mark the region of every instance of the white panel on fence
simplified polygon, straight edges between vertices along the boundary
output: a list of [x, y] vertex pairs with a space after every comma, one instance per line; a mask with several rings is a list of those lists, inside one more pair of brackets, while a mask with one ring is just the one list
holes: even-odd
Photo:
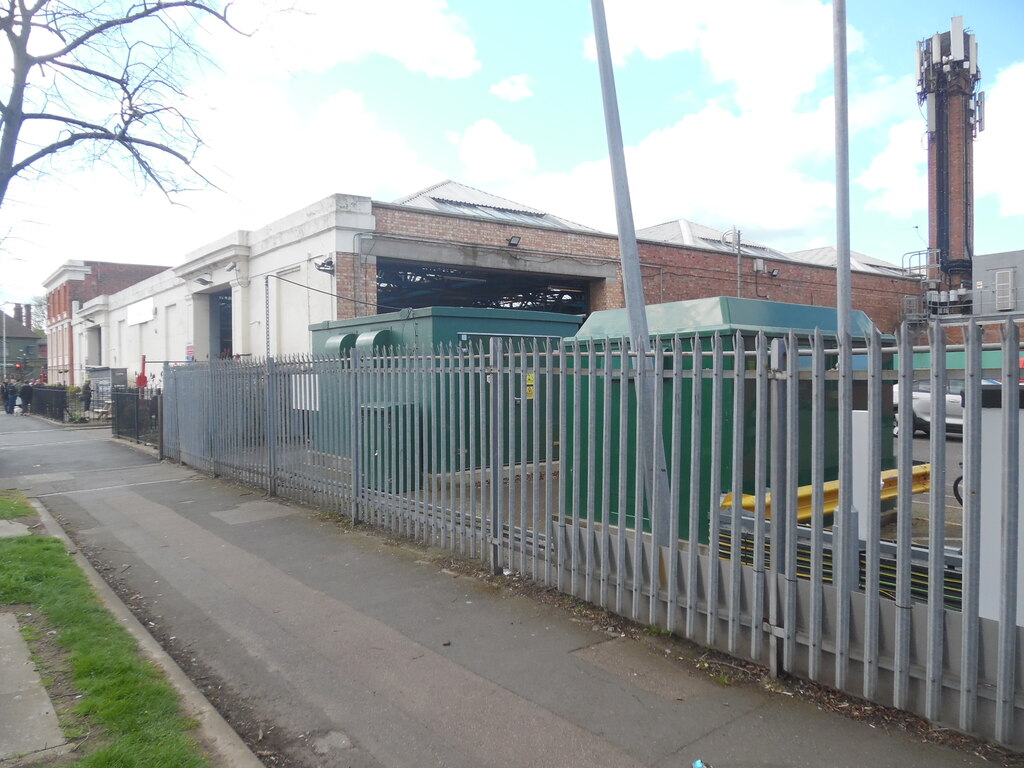
[[320, 407], [319, 382], [319, 375], [310, 373], [290, 375], [291, 405], [293, 409], [302, 410], [319, 411]]

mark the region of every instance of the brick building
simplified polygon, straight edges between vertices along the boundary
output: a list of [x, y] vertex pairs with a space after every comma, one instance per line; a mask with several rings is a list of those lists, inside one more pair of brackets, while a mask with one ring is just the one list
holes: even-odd
[[[354, 251], [335, 253], [339, 318], [373, 314], [393, 308], [428, 306], [459, 301], [460, 295], [449, 287], [461, 280], [465, 287], [462, 298], [475, 307], [484, 305], [544, 309], [544, 298], [583, 312], [624, 306], [617, 238], [503, 200], [453, 182], [446, 182], [394, 203], [371, 203], [375, 229], [354, 239]], [[785, 254], [755, 243], [742, 243], [738, 257], [733, 246], [722, 243], [722, 233], [682, 220], [638, 230], [640, 263], [647, 303], [658, 303], [721, 295], [738, 295], [784, 302], [836, 306], [835, 248]], [[899, 325], [902, 296], [919, 293], [919, 283], [892, 265], [856, 254], [851, 258], [853, 306], [866, 312], [883, 332], [892, 332]], [[401, 269], [417, 289], [432, 284], [435, 290], [397, 291], [389, 277]], [[448, 296], [448, 302], [436, 301], [439, 292]], [[531, 302], [521, 298], [529, 286]], [[509, 285], [510, 275], [517, 275], [516, 283]]]
[[90, 261], [68, 261], [44, 281], [47, 303], [48, 379], [51, 383], [76, 384], [74, 361], [75, 354], [72, 321], [77, 306], [99, 296], [116, 293], [166, 269], [161, 266]]
[[[430, 306], [501, 307], [581, 314], [624, 306], [618, 238], [448, 180], [390, 204], [363, 196], [335, 194], [254, 231], [237, 231], [193, 252], [176, 268], [70, 261], [47, 281], [54, 380], [76, 384], [95, 367], [123, 369], [130, 381], [143, 365], [241, 356], [284, 355], [311, 351], [310, 325], [320, 322]], [[793, 303], [835, 306], [834, 248], [787, 255], [755, 243], [741, 242], [739, 253], [716, 231], [680, 219], [639, 231], [640, 262], [648, 304], [722, 295], [741, 295]], [[885, 333], [894, 330], [900, 320], [900, 297], [918, 292], [918, 284], [891, 265], [858, 256], [853, 263], [853, 306], [866, 312]]]
[[1, 351], [4, 363], [4, 369], [0, 378], [12, 378], [18, 381], [26, 381], [39, 378], [45, 366], [46, 338], [32, 328], [32, 304], [14, 304], [13, 315], [8, 315], [5, 309], [0, 308], [3, 314], [0, 319], [2, 323], [3, 347]]

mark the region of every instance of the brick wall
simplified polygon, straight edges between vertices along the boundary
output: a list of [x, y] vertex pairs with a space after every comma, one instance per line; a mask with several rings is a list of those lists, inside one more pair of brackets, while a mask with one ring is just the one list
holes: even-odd
[[376, 285], [376, 259], [371, 256], [340, 252], [334, 255], [338, 315], [338, 319], [345, 319], [375, 315], [377, 298]]
[[151, 265], [126, 264], [92, 261], [83, 262], [92, 271], [81, 280], [68, 280], [47, 294], [48, 322], [51, 323], [63, 317], [70, 317], [73, 302], [86, 302], [101, 295], [111, 295], [127, 288], [147, 278], [164, 271], [167, 267]]
[[[945, 132], [946, 186], [940, 188], [940, 179], [943, 169], [939, 167], [939, 132], [929, 135], [928, 173], [929, 185], [929, 244], [932, 249], [949, 247], [948, 258], [955, 260], [973, 258], [973, 128], [969, 121], [971, 113], [969, 103], [973, 95], [973, 83], [969, 72], [965, 70], [957, 75], [952, 75], [943, 90], [936, 94], [937, 101], [945, 107], [939, 110], [939, 118], [944, 123], [938, 127]], [[941, 205], [948, 209], [948, 244], [941, 236], [938, 225], [938, 210]], [[959, 277], [951, 281], [942, 275], [944, 285], [953, 287], [960, 283]], [[935, 254], [931, 259], [933, 265], [939, 262]]]
[[69, 322], [74, 301], [84, 303], [98, 296], [114, 294], [167, 269], [162, 266], [86, 261], [85, 265], [92, 270], [81, 280], [67, 280], [47, 294], [47, 325], [52, 326], [61, 323], [59, 327], [50, 329], [48, 338], [54, 357], [50, 359], [50, 381], [74, 384], [74, 373], [68, 361], [73, 360], [73, 339]]
[[86, 301], [100, 295], [111, 295], [168, 269], [163, 266], [98, 262], [85, 262], [92, 267], [92, 272], [82, 282], [82, 291], [89, 296], [77, 300]]
[[[510, 236], [520, 236], [519, 249], [579, 258], [583, 261], [619, 262], [618, 238], [600, 233], [573, 232], [490, 221], [377, 204], [373, 205], [378, 233], [428, 240], [505, 247]], [[639, 250], [646, 302], [659, 303], [723, 295], [736, 295], [736, 258], [732, 255], [703, 249], [640, 241]], [[763, 274], [755, 278], [752, 259], [743, 259], [743, 296], [784, 302], [829, 306], [836, 306], [835, 270], [828, 267], [765, 259], [765, 268], [780, 270], [776, 279]], [[867, 313], [883, 332], [892, 332], [899, 325], [902, 295], [919, 293], [917, 281], [854, 271], [852, 278], [852, 306]], [[375, 299], [375, 262], [358, 265], [350, 254], [338, 254], [338, 293], [343, 296], [366, 296], [369, 303]], [[621, 278], [614, 280], [597, 280], [592, 285], [591, 304], [593, 311], [625, 306]], [[374, 311], [370, 307], [339, 299], [339, 317], [350, 317]]]
[[413, 209], [408, 209], [375, 204], [373, 210], [378, 233], [437, 240], [505, 247], [510, 236], [519, 236], [521, 240], [518, 247], [523, 250], [534, 250], [568, 255], [591, 256], [617, 260], [619, 256], [617, 238], [599, 233], [571, 232], [522, 224], [496, 222]]
[[[649, 304], [722, 295], [736, 296], [736, 256], [724, 253], [692, 248], [642, 242], [639, 247], [646, 295]], [[742, 293], [743, 297], [820, 306], [836, 306], [836, 272], [833, 268], [781, 260], [763, 259], [766, 271], [779, 270], [778, 276], [773, 278], [766, 274], [754, 275], [753, 259], [743, 258]], [[852, 306], [867, 313], [882, 332], [892, 332], [900, 324], [901, 296], [919, 293], [919, 283], [915, 280], [854, 271], [851, 275]]]

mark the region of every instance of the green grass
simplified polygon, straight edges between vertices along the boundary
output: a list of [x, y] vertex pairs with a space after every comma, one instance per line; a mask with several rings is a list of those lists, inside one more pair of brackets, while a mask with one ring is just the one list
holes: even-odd
[[15, 490], [0, 490], [0, 520], [11, 519], [25, 515], [35, 514], [33, 509], [28, 505], [23, 494], [19, 491]]
[[[82, 751], [86, 753], [74, 764], [87, 768], [199, 768], [208, 766], [191, 733], [196, 723], [181, 714], [179, 698], [154, 665], [140, 656], [133, 639], [102, 607], [83, 574], [61, 541], [49, 537], [25, 536], [0, 540], [0, 605], [16, 605], [24, 620], [30, 623], [24, 634], [31, 644], [41, 631], [31, 624], [39, 617], [39, 626], [56, 632], [54, 641], [64, 654], [71, 684], [82, 697], [62, 718], [70, 737], [90, 735]], [[0, 517], [34, 514], [30, 507], [5, 493], [0, 499]], [[43, 669], [44, 677], [53, 670]]]

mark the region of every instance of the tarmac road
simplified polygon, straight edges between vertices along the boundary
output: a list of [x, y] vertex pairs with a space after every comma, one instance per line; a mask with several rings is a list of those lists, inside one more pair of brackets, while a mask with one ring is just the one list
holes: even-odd
[[64, 429], [34, 418], [0, 419], [0, 487], [20, 487], [52, 511], [128, 603], [148, 617], [153, 631], [269, 766], [474, 766], [646, 766], [676, 768], [701, 758], [719, 768], [764, 766], [989, 765], [978, 758], [819, 711], [812, 705], [756, 687], [723, 686], [676, 660], [551, 607], [440, 568], [437, 555], [348, 530], [309, 511], [263, 498], [261, 492], [212, 479], [111, 440], [107, 431]]

